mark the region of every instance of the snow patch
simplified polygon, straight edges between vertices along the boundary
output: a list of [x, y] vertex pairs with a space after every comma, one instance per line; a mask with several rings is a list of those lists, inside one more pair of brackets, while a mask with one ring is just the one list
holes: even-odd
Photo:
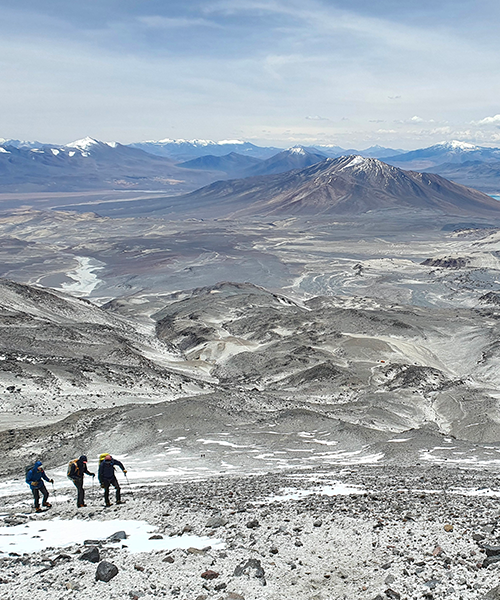
[[213, 444], [227, 447], [236, 448], [246, 448], [250, 447], [250, 446], [234, 444], [226, 441], [218, 440], [212, 440], [198, 439], [197, 441], [202, 443], [205, 445]]
[[448, 148], [455, 150], [470, 151], [479, 149], [479, 147], [475, 145], [469, 143], [453, 140], [449, 142], [442, 142], [436, 145]]
[[246, 142], [239, 140], [222, 140], [217, 142], [210, 140], [194, 139], [190, 140], [184, 139], [174, 139], [166, 138], [157, 141], [149, 140], [143, 143], [159, 144], [164, 145], [171, 144], [180, 145], [185, 144], [189, 144], [196, 147], [202, 147], [218, 145], [233, 145], [237, 144], [240, 145], [244, 145]]
[[258, 501], [266, 504], [270, 504], [276, 502], [281, 502], [289, 500], [299, 500], [311, 495], [335, 496], [344, 495], [358, 495], [366, 493], [366, 490], [355, 486], [351, 486], [340, 482], [333, 482], [329, 485], [318, 486], [310, 489], [302, 489], [290, 488], [283, 490], [283, 495], [274, 495]]
[[219, 145], [234, 144], [242, 145], [246, 143], [245, 142], [240, 140], [222, 140], [216, 143]]
[[340, 169], [340, 171], [365, 163], [367, 159], [359, 155], [356, 155], [344, 166]]
[[131, 553], [148, 552], [155, 550], [171, 550], [177, 548], [186, 549], [190, 547], [201, 549], [208, 547], [223, 549], [225, 545], [222, 540], [198, 536], [188, 536], [170, 537], [154, 540], [148, 539], [158, 529], [145, 521], [121, 520], [100, 521], [75, 519], [69, 520], [48, 520], [32, 521], [24, 525], [20, 525], [9, 527], [0, 527], [0, 551], [4, 552], [31, 553], [40, 551], [50, 547], [62, 547], [80, 544], [89, 539], [104, 540], [118, 531], [124, 530], [127, 534], [127, 539], [122, 541]]
[[71, 142], [65, 146], [71, 148], [76, 148], [82, 150], [87, 150], [95, 146], [100, 144], [100, 142], [94, 139], [89, 137], [85, 137], [85, 138]]
[[305, 150], [301, 147], [300, 146], [296, 146], [288, 149], [288, 153], [289, 152], [292, 154], [300, 155], [304, 155], [306, 154]]
[[350, 161], [349, 166], [353, 166], [364, 163], [366, 160], [365, 158], [359, 155], [357, 155]]

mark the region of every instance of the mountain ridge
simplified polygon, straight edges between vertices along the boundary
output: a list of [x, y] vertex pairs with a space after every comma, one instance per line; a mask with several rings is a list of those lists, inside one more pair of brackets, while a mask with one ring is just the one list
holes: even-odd
[[429, 147], [419, 149], [397, 155], [388, 156], [384, 159], [390, 164], [401, 167], [406, 166], [410, 168], [419, 170], [424, 169], [428, 169], [444, 163], [461, 163], [471, 161], [479, 161], [484, 162], [500, 160], [500, 148], [494, 148], [479, 146], [454, 140], [449, 142], [442, 142]]
[[[249, 216], [362, 214], [367, 212], [387, 209], [424, 210], [457, 215], [487, 214], [500, 217], [500, 203], [483, 193], [446, 180], [438, 175], [406, 171], [374, 159], [355, 156], [333, 159], [328, 158], [305, 169], [279, 174], [216, 182], [186, 195], [152, 200], [146, 209], [149, 214], [170, 214], [189, 213], [206, 216], [245, 217]], [[134, 205], [129, 202], [125, 208], [134, 211]]]
[[22, 145], [18, 147], [0, 143], [0, 180], [3, 192], [74, 191], [101, 189], [171, 189], [179, 191], [188, 191], [214, 180], [213, 177], [202, 171], [190, 171], [181, 169], [170, 159], [150, 154], [141, 150], [113, 142], [101, 142], [91, 138], [85, 138], [64, 146], [44, 145], [37, 147]]

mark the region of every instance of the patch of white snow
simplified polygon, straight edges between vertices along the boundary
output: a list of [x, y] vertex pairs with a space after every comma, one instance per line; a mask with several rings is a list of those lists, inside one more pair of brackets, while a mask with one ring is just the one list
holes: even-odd
[[5, 552], [30, 553], [35, 552], [51, 547], [63, 547], [82, 543], [88, 539], [103, 540], [122, 530], [126, 532], [127, 538], [124, 542], [130, 552], [134, 553], [158, 550], [171, 550], [177, 548], [186, 549], [190, 547], [202, 549], [208, 546], [221, 549], [225, 546], [223, 540], [197, 536], [179, 536], [153, 540], [149, 539], [151, 535], [157, 528], [144, 521], [124, 520], [99, 521], [74, 519], [70, 520], [48, 520], [32, 521], [24, 525], [20, 525], [9, 527], [0, 527], [0, 551]]

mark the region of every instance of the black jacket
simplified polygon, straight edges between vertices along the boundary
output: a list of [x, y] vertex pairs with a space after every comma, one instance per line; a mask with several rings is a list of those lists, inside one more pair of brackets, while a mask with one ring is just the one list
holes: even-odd
[[115, 474], [114, 467], [117, 466], [122, 469], [123, 472], [125, 472], [125, 469], [122, 463], [119, 460], [113, 459], [110, 461], [103, 460], [100, 464], [99, 469], [99, 473], [98, 477], [100, 482], [113, 480], [115, 478]]
[[94, 477], [94, 474], [88, 471], [86, 463], [78, 459], [78, 460], [72, 462], [70, 468], [68, 475], [69, 479], [83, 479], [85, 473], [86, 474]]

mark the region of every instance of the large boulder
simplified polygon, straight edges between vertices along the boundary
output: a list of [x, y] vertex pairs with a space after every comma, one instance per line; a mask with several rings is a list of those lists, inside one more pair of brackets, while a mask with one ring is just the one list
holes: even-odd
[[112, 563], [106, 561], [102, 561], [98, 566], [96, 572], [95, 579], [98, 581], [108, 582], [118, 574], [118, 568]]

